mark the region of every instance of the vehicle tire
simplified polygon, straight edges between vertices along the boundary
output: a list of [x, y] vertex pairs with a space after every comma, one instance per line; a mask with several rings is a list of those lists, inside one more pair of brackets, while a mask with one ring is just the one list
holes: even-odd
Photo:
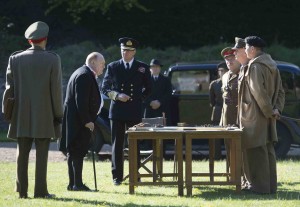
[[91, 143], [90, 150], [95, 152], [98, 153], [99, 153], [102, 148], [102, 147], [104, 144], [103, 138], [104, 140], [102, 133], [100, 129], [97, 125], [98, 124], [95, 124], [94, 133], [94, 138]]
[[275, 145], [275, 150], [277, 159], [281, 159], [285, 158], [287, 154], [290, 149], [290, 148], [292, 141], [291, 134], [286, 126], [279, 122], [277, 122], [277, 131], [278, 141]]

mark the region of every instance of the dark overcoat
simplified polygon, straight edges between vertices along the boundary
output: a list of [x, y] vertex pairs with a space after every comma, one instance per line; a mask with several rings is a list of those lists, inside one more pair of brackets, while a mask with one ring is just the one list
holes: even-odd
[[60, 141], [60, 151], [65, 151], [75, 139], [91, 138], [91, 134], [90, 133], [85, 126], [86, 123], [93, 122], [96, 120], [99, 109], [101, 104], [101, 100], [99, 88], [94, 75], [92, 71], [88, 67], [84, 65], [76, 70], [71, 76], [69, 80], [66, 92], [66, 96], [64, 104], [64, 114], [62, 130], [62, 138]]
[[215, 80], [210, 83], [209, 90], [210, 93], [209, 94], [210, 106], [213, 107], [211, 118], [211, 121], [214, 122], [219, 122], [221, 117], [223, 101], [222, 94], [222, 89], [221, 91], [222, 83], [222, 79], [220, 78], [216, 80]]
[[123, 93], [131, 97], [127, 102], [123, 102], [114, 100], [111, 100], [110, 108], [109, 113], [109, 118], [113, 120], [132, 121], [140, 121], [142, 118], [142, 101], [150, 94], [151, 90], [151, 77], [149, 67], [148, 65], [144, 63], [134, 59], [134, 60], [130, 69], [126, 70], [123, 63], [121, 58], [121, 60], [115, 61], [111, 63], [107, 66], [107, 70], [104, 77], [102, 85], [102, 93], [109, 97], [108, 93], [112, 91], [119, 93]]
[[[161, 117], [163, 112], [166, 113], [167, 122], [169, 119], [169, 114], [170, 116], [169, 108], [170, 108], [169, 104], [172, 92], [172, 86], [170, 80], [166, 77], [160, 74], [156, 81], [152, 76], [151, 80], [152, 84], [151, 95], [146, 98], [144, 102], [145, 106], [145, 113], [144, 115], [146, 118]], [[150, 102], [154, 100], [158, 100], [159, 101], [161, 105], [158, 109], [154, 109], [150, 106]]]

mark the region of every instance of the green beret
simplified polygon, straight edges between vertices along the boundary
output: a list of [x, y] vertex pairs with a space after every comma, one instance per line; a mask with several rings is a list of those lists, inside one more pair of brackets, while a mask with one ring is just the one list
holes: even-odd
[[25, 38], [29, 40], [36, 40], [47, 37], [48, 35], [49, 30], [49, 26], [46, 23], [39, 21], [30, 25], [25, 32]]

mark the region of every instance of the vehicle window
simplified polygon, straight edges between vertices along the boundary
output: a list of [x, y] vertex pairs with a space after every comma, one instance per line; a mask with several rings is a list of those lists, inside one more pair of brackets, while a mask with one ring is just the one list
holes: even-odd
[[296, 95], [297, 99], [300, 99], [300, 75], [295, 75], [295, 79], [294, 84], [295, 82], [295, 87]]
[[196, 71], [174, 71], [172, 74], [171, 80], [173, 87], [177, 94], [192, 94], [190, 95], [197, 94], [206, 94], [210, 91], [209, 90], [210, 75], [208, 70], [200, 70]]
[[285, 96], [287, 100], [296, 99], [296, 94], [294, 86], [294, 78], [292, 73], [285, 71], [281, 71], [280, 73], [282, 81], [282, 85], [284, 89], [285, 93]]

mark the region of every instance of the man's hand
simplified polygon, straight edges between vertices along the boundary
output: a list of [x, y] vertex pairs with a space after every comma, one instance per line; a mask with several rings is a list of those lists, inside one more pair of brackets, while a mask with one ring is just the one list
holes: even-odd
[[119, 93], [117, 96], [117, 100], [124, 102], [127, 102], [131, 97], [123, 93]]
[[154, 100], [150, 102], [150, 106], [153, 107], [151, 108], [155, 110], [159, 108], [161, 104], [160, 103], [158, 100]]
[[88, 122], [90, 123], [86, 123], [85, 126], [87, 128], [92, 132], [94, 129], [94, 123], [92, 122]]
[[272, 115], [275, 119], [279, 120], [280, 118], [280, 113], [278, 109], [273, 109], [273, 114]]

